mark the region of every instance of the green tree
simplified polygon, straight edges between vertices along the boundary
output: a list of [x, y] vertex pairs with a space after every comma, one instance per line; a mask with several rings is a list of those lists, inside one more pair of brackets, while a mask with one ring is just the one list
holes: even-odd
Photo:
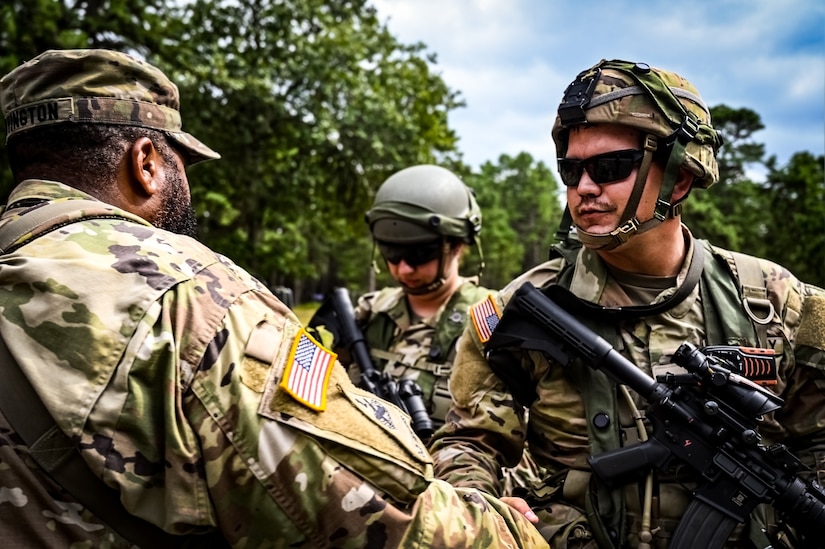
[[[398, 42], [378, 20], [373, 9], [365, 1], [291, 0], [280, 2], [245, 0], [238, 2], [199, 0], [184, 7], [182, 31], [163, 48], [162, 58], [171, 65], [182, 90], [186, 114], [196, 113], [188, 128], [221, 153], [224, 159], [192, 171], [193, 196], [202, 218], [203, 239], [271, 282], [293, 285], [300, 279], [323, 280], [331, 264], [348, 273], [354, 271], [339, 253], [342, 245], [363, 247], [363, 216], [377, 187], [391, 172], [412, 164], [446, 159], [455, 154], [456, 134], [447, 125], [447, 112], [462, 105], [456, 95], [431, 68], [436, 58], [425, 53], [423, 44], [405, 45]], [[362, 279], [368, 276], [367, 262], [362, 260]]]
[[764, 145], [754, 141], [753, 134], [764, 128], [759, 115], [748, 108], [733, 109], [723, 104], [710, 108], [714, 127], [721, 133], [723, 144], [718, 154], [719, 182], [709, 189], [694, 189], [685, 205], [684, 219], [697, 237], [707, 239], [717, 245], [731, 249], [756, 254], [760, 251], [767, 227], [762, 212], [766, 204], [766, 197], [760, 191], [761, 185], [747, 178], [747, 170], [764, 168]]
[[[695, 190], [686, 204], [684, 219], [697, 237], [706, 238], [716, 245], [773, 260], [786, 267], [802, 280], [822, 286], [825, 280], [821, 267], [825, 264], [825, 175], [823, 171], [823, 156], [817, 157], [808, 152], [795, 153], [785, 167], [778, 167], [775, 156], [765, 159], [764, 145], [753, 140], [753, 134], [764, 128], [759, 115], [748, 108], [735, 109], [720, 105], [710, 109], [714, 125], [722, 135], [724, 143], [718, 155], [720, 182], [707, 190]], [[749, 168], [753, 171], [767, 171], [766, 180], [752, 181], [747, 174]]]
[[768, 160], [769, 171], [764, 192], [769, 206], [763, 213], [771, 221], [764, 240], [767, 246], [765, 256], [783, 265], [803, 281], [825, 287], [825, 190], [825, 156], [816, 157], [808, 152], [800, 152], [793, 155], [786, 166], [777, 169], [774, 157]]
[[542, 162], [535, 162], [530, 154], [523, 152], [515, 156], [501, 155], [497, 164], [487, 162], [481, 166], [480, 173], [469, 176], [466, 181], [475, 190], [483, 218], [482, 239], [485, 262], [484, 284], [493, 288], [500, 288], [518, 274], [545, 260], [563, 211], [558, 198], [559, 187], [551, 170]]
[[[185, 3], [159, 0], [82, 0], [72, 3], [50, 0], [14, 0], [0, 4], [0, 63], [5, 71], [49, 48], [108, 47], [134, 53], [162, 67], [180, 86], [185, 128], [223, 154], [223, 160], [196, 166], [188, 173], [204, 241], [273, 284], [297, 285], [307, 279], [309, 288], [343, 277], [366, 286], [368, 274], [369, 243], [362, 218], [378, 185], [391, 173], [408, 165], [426, 162], [458, 162], [457, 138], [446, 122], [449, 111], [462, 105], [459, 95], [448, 87], [434, 70], [437, 58], [420, 43], [407, 45], [395, 40], [365, 0], [282, 0], [201, 0]], [[12, 185], [8, 170], [2, 169], [1, 189], [7, 193]]]

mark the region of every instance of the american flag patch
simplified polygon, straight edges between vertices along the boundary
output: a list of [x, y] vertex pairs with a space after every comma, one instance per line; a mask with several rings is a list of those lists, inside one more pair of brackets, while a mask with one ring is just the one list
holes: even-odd
[[498, 323], [501, 315], [491, 293], [486, 299], [471, 307], [470, 312], [474, 327], [482, 343], [486, 343], [490, 338]]
[[296, 336], [291, 349], [288, 362], [280, 386], [297, 400], [307, 406], [318, 411], [323, 411], [326, 407], [326, 396], [328, 381], [338, 355], [326, 349], [313, 338], [302, 328]]

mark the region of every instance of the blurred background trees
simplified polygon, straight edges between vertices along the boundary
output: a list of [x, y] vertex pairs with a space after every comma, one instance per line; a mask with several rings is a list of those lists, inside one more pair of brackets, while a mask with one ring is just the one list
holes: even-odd
[[[158, 65], [178, 83], [181, 91], [184, 127], [223, 155], [222, 160], [192, 167], [188, 172], [203, 242], [237, 261], [270, 285], [292, 287], [296, 302], [306, 301], [336, 285], [348, 285], [353, 296], [389, 280], [384, 268], [378, 274], [372, 269], [373, 250], [363, 218], [379, 185], [392, 172], [417, 163], [436, 163], [456, 171], [475, 191], [483, 213], [484, 284], [496, 289], [527, 268], [545, 259], [563, 209], [563, 196], [552, 169], [525, 153], [488, 161], [476, 172], [463, 163], [456, 133], [448, 126], [448, 113], [463, 106], [460, 90], [449, 89], [438, 73], [437, 56], [422, 43], [403, 44], [390, 34], [367, 0], [198, 0], [187, 2], [154, 0], [8, 0], [0, 4], [0, 72], [4, 74], [22, 62], [50, 48], [107, 47], [129, 52]], [[720, 155], [721, 181], [709, 191], [695, 191], [685, 207], [685, 220], [697, 236], [732, 249], [767, 257], [785, 265], [804, 280], [825, 286], [825, 180], [822, 159], [802, 150], [781, 166], [753, 136], [763, 128], [759, 115], [747, 108], [713, 107], [714, 120], [727, 142]], [[12, 186], [5, 150], [0, 153], [0, 193], [4, 200]], [[477, 273], [481, 258], [474, 252], [465, 259], [464, 272], [469, 275]]]

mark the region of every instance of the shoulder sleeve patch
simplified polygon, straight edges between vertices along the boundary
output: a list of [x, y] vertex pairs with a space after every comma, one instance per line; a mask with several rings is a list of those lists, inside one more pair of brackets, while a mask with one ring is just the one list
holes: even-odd
[[471, 307], [470, 312], [474, 327], [481, 343], [486, 343], [490, 338], [500, 319], [501, 315], [492, 294], [488, 294], [487, 298]]
[[327, 404], [326, 400], [327, 388], [332, 369], [335, 365], [337, 355], [325, 348], [312, 337], [303, 328], [295, 335], [280, 386], [285, 391], [301, 403], [316, 411], [324, 411]]
[[814, 295], [807, 297], [803, 306], [801, 320], [795, 343], [798, 345], [805, 345], [820, 350], [825, 350], [825, 296]]

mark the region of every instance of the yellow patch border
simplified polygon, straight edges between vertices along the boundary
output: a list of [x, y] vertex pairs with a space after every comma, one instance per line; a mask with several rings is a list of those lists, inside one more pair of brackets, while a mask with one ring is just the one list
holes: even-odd
[[[316, 411], [323, 412], [327, 406], [327, 393], [329, 381], [333, 368], [337, 367], [337, 354], [325, 347], [314, 338], [302, 327], [295, 336], [292, 343], [285, 369], [278, 387], [281, 388], [296, 400], [307, 407]], [[323, 389], [321, 395], [321, 401], [320, 405], [316, 405], [308, 401], [296, 393], [289, 385], [288, 381], [293, 368], [295, 365], [295, 355], [302, 336], [306, 336], [316, 347], [329, 354], [331, 363], [324, 376], [323, 383]]]
[[480, 327], [476, 315], [477, 309], [487, 301], [489, 301], [495, 313], [499, 320], [501, 319], [501, 313], [494, 298], [493, 294], [488, 294], [487, 298], [472, 306], [470, 310], [473, 326], [479, 339], [482, 343], [486, 343], [490, 339], [482, 336]]

